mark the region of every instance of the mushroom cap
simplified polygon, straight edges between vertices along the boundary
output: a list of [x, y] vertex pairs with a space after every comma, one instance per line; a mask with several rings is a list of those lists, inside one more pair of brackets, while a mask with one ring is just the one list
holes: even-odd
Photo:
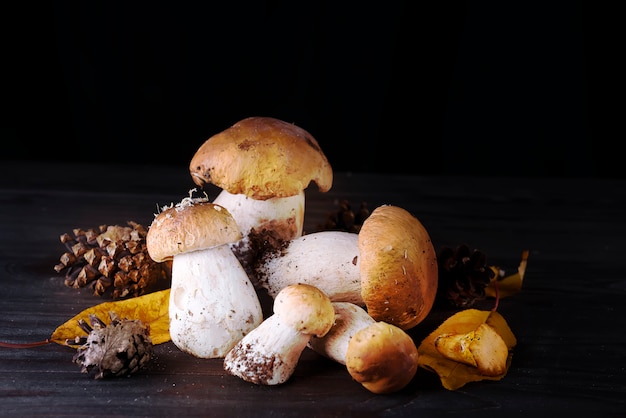
[[405, 387], [414, 377], [418, 368], [418, 350], [412, 338], [401, 329], [393, 325], [379, 321], [356, 332], [349, 342], [346, 358], [346, 367], [352, 377], [370, 391], [377, 394], [382, 394], [395, 392]]
[[363, 223], [359, 233], [358, 242], [360, 257], [361, 293], [369, 314], [377, 321], [383, 321], [397, 326], [404, 330], [410, 329], [422, 321], [429, 313], [434, 303], [438, 284], [438, 270], [436, 253], [427, 230], [412, 214], [400, 207], [389, 205], [383, 205], [375, 209]]
[[203, 188], [206, 183], [211, 183], [233, 194], [244, 194], [255, 199], [264, 200], [275, 197], [287, 197], [295, 195], [307, 188], [312, 180], [316, 183], [320, 191], [325, 192], [331, 189], [333, 178], [332, 168], [315, 138], [305, 130], [293, 124], [269, 117], [249, 117], [238, 122], [229, 128], [207, 139], [196, 152], [190, 163], [190, 173], [195, 184]]
[[243, 237], [236, 222], [225, 207], [204, 201], [196, 201], [186, 198], [178, 204], [168, 208], [158, 214], [151, 223], [146, 238], [146, 244], [149, 255], [155, 261], [160, 262], [171, 259], [177, 254], [209, 248], [238, 241]]
[[278, 316], [284, 324], [304, 334], [320, 337], [326, 335], [333, 325], [335, 320], [335, 314], [334, 307], [330, 299], [326, 294], [316, 287], [308, 284], [294, 284], [284, 288], [276, 295], [273, 306], [274, 314]]

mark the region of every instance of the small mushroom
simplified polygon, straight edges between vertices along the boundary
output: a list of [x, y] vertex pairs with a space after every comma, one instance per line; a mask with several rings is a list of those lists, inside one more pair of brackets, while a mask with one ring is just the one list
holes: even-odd
[[391, 205], [384, 205], [376, 208], [363, 223], [358, 234], [340, 231], [323, 231], [305, 235], [294, 239], [278, 251], [266, 251], [256, 260], [255, 271], [260, 287], [266, 288], [271, 297], [294, 281], [314, 285], [326, 293], [332, 301], [347, 301], [366, 308], [368, 313], [377, 321], [383, 321], [407, 330], [418, 324], [428, 315], [434, 303], [438, 282], [438, 271], [436, 253], [428, 233], [420, 221], [403, 208]]
[[241, 233], [234, 219], [226, 209], [203, 198], [194, 198], [190, 196], [179, 203], [166, 208], [156, 216], [149, 228], [146, 238], [147, 249], [151, 258], [158, 262], [172, 260], [171, 285], [169, 305], [169, 330], [172, 341], [180, 350], [201, 358], [221, 358], [245, 335], [263, 321], [261, 306], [257, 294], [245, 271], [229, 245], [241, 238]]
[[275, 297], [273, 308], [275, 312], [237, 343], [228, 353], [224, 360], [224, 369], [229, 373], [251, 383], [266, 385], [276, 385], [284, 383], [292, 376], [303, 351], [312, 337], [322, 337], [332, 328], [335, 315], [333, 306], [329, 298], [316, 287], [304, 284], [295, 284], [286, 287]]
[[352, 378], [370, 391], [377, 394], [384, 394], [399, 391], [408, 385], [414, 377], [418, 368], [418, 351], [412, 338], [403, 330], [393, 325], [374, 320], [363, 308], [348, 302], [333, 302], [336, 317], [335, 323], [331, 329], [325, 336], [312, 338], [309, 343], [309, 347], [318, 353], [339, 363], [345, 365]]
[[210, 183], [222, 189], [213, 202], [227, 208], [236, 220], [244, 237], [232, 247], [246, 269], [250, 258], [254, 258], [256, 244], [264, 239], [250, 240], [250, 234], [272, 233], [274, 239], [289, 240], [302, 235], [304, 222], [305, 198], [304, 191], [311, 182], [316, 182], [320, 191], [325, 192], [331, 188], [333, 179], [332, 168], [315, 138], [308, 132], [293, 124], [269, 117], [249, 117], [238, 122], [227, 129], [207, 139], [196, 152], [190, 163], [190, 173], [195, 184], [202, 187]]

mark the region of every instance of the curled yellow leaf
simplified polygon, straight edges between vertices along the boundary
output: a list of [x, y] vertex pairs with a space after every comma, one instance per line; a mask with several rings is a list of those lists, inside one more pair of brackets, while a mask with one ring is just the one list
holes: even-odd
[[53, 333], [50, 340], [58, 344], [72, 346], [71, 342], [77, 337], [84, 336], [85, 332], [79, 325], [79, 319], [90, 324], [89, 315], [94, 315], [104, 320], [110, 318], [110, 312], [114, 312], [120, 318], [135, 320], [140, 320], [145, 326], [149, 326], [150, 337], [154, 345], [160, 344], [170, 340], [169, 329], [169, 317], [168, 313], [170, 289], [166, 289], [137, 297], [128, 299], [102, 303], [84, 310], [57, 328]]
[[507, 276], [503, 276], [504, 273], [497, 267], [493, 266], [489, 267], [495, 272], [494, 278], [486, 287], [485, 292], [486, 296], [502, 299], [513, 295], [517, 293], [521, 290], [526, 269], [529, 252], [527, 249], [522, 252], [522, 258], [516, 273]]
[[[434, 331], [422, 341], [418, 348], [420, 366], [438, 374], [443, 385], [446, 389], [455, 390], [470, 382], [485, 380], [500, 380], [505, 376], [511, 363], [512, 355], [511, 350], [518, 342], [503, 316], [496, 312], [473, 309], [466, 309], [453, 315], [445, 321]], [[481, 349], [473, 352], [461, 350], [463, 343], [468, 345], [477, 337], [488, 335], [485, 331], [496, 332], [504, 343], [508, 351], [506, 361], [506, 367], [485, 375], [485, 368], [478, 368], [476, 363], [485, 364], [490, 364], [488, 359], [483, 362], [488, 353]], [[440, 339], [439, 344], [445, 345], [438, 350], [436, 346], [436, 339]], [[482, 356], [477, 363], [475, 360], [477, 356]], [[443, 355], [442, 351], [448, 355]], [[452, 359], [457, 356], [457, 360]], [[490, 327], [487, 331], [486, 326]]]

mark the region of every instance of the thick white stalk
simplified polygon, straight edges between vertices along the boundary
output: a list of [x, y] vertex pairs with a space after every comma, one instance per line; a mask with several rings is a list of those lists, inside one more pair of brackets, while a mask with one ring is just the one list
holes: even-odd
[[348, 349], [348, 345], [351, 338], [359, 331], [375, 323], [375, 320], [361, 307], [349, 302], [333, 302], [333, 306], [335, 311], [335, 323], [328, 333], [322, 337], [314, 337], [308, 342], [309, 347], [318, 353], [339, 363], [345, 365]]
[[260, 303], [255, 290], [246, 273], [227, 243], [226, 244], [208, 249], [189, 252], [175, 255], [172, 262], [172, 274], [169, 310], [171, 339], [178, 348], [197, 357], [206, 358], [222, 358], [233, 346], [250, 331], [258, 326], [263, 320]]
[[272, 315], [264, 321], [252, 332], [245, 336], [225, 358], [224, 365], [225, 370], [232, 374], [252, 383], [266, 385], [273, 385], [282, 384], [290, 378], [296, 367], [302, 352], [306, 347], [311, 336], [303, 333], [291, 327], [284, 325], [278, 315]]
[[302, 235], [304, 221], [305, 199], [304, 190], [293, 196], [281, 198], [272, 198], [264, 200], [257, 200], [242, 194], [233, 194], [223, 189], [215, 199], [213, 203], [223, 206], [231, 213], [245, 239], [253, 228], [258, 232], [264, 228], [276, 231], [282, 239], [289, 240]]
[[304, 222], [305, 196], [303, 191], [293, 196], [281, 198], [272, 198], [264, 200], [257, 200], [242, 194], [233, 194], [223, 189], [213, 202], [224, 207], [232, 214], [243, 236], [240, 240], [230, 244], [232, 250], [244, 268], [255, 288], [259, 287], [257, 278], [253, 268], [257, 254], [262, 253], [268, 245], [278, 242], [289, 241], [302, 235]]
[[287, 246], [278, 253], [265, 253], [259, 262], [255, 274], [261, 286], [273, 297], [282, 289], [292, 284], [303, 283], [314, 286], [321, 290], [333, 301], [343, 301], [365, 306], [361, 294], [360, 265], [358, 243], [358, 234], [341, 231], [322, 231], [304, 235], [292, 240]]

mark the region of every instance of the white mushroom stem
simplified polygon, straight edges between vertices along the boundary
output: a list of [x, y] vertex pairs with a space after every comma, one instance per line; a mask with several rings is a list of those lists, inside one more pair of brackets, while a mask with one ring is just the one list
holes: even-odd
[[173, 257], [172, 266], [171, 288], [169, 308], [170, 321], [169, 328], [171, 339], [178, 348], [199, 358], [222, 358], [243, 337], [263, 321], [262, 312], [257, 294], [245, 271], [227, 244], [210, 248], [178, 254]]
[[[213, 202], [224, 207], [229, 211], [235, 220], [243, 236], [239, 241], [231, 243], [231, 248], [248, 274], [254, 285], [258, 287], [257, 279], [251, 268], [257, 253], [263, 250], [257, 247], [267, 242], [288, 241], [301, 236], [303, 232], [305, 204], [305, 196], [304, 191], [290, 197], [272, 198], [261, 200], [254, 199], [243, 194], [233, 194], [223, 189]], [[272, 239], [268, 239], [267, 234], [271, 235]]]
[[226, 356], [224, 365], [226, 371], [251, 383], [266, 385], [275, 385], [283, 383], [291, 377], [296, 367], [302, 352], [310, 339], [310, 335], [303, 334], [293, 328], [285, 327], [281, 320], [278, 316], [273, 315], [263, 321], [261, 325], [248, 335]]
[[264, 200], [257, 200], [242, 194], [233, 194], [223, 189], [215, 199], [213, 203], [223, 206], [231, 213], [245, 239], [250, 233], [253, 228], [258, 231], [265, 228], [277, 231], [282, 239], [289, 240], [302, 235], [303, 230], [305, 203], [305, 195], [303, 191], [293, 196], [280, 198], [271, 198]]
[[319, 354], [324, 356], [341, 364], [345, 365], [349, 341], [357, 332], [375, 323], [375, 320], [361, 307], [349, 302], [333, 302], [335, 313], [335, 323], [329, 332], [323, 337], [314, 337], [309, 341], [308, 346]]
[[358, 243], [358, 234], [344, 231], [322, 231], [304, 235], [294, 239], [289, 242], [287, 247], [277, 252], [266, 252], [258, 262], [255, 273], [261, 287], [266, 289], [269, 295], [275, 297], [284, 287], [297, 283], [305, 283], [316, 287], [323, 291], [333, 302], [338, 301], [350, 302], [360, 306], [365, 306], [361, 294], [360, 265]]
[[224, 369], [231, 374], [251, 383], [266, 385], [277, 385], [286, 382], [294, 372], [302, 352], [312, 337], [325, 335], [332, 326], [334, 319], [334, 308], [327, 296], [317, 288], [303, 284], [288, 286], [277, 295], [274, 304], [274, 313], [237, 343], [224, 359]]

